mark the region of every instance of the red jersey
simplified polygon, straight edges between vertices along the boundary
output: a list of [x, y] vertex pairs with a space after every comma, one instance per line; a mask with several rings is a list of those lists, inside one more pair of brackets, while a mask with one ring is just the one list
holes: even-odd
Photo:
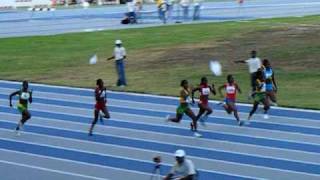
[[206, 84], [200, 84], [199, 89], [200, 87], [200, 102], [198, 103], [207, 105], [208, 103], [208, 99], [209, 99], [208, 97], [211, 91], [209, 86]]
[[226, 93], [226, 98], [234, 100], [236, 99], [236, 94], [237, 90], [236, 85], [235, 83], [232, 84], [226, 83], [224, 86]]
[[98, 86], [95, 90], [96, 103], [95, 107], [97, 110], [101, 110], [105, 108], [106, 106], [105, 107], [106, 101], [106, 92], [105, 90], [101, 90]]

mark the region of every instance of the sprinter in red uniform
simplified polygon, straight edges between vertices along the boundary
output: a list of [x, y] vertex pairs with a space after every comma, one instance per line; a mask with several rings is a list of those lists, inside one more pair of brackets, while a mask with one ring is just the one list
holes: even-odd
[[104, 119], [105, 118], [109, 119], [110, 117], [108, 110], [106, 106], [107, 101], [106, 98], [106, 88], [104, 87], [104, 83], [102, 79], [98, 79], [96, 83], [97, 86], [95, 90], [95, 97], [96, 101], [94, 113], [94, 118], [92, 122], [91, 126], [89, 130], [89, 136], [92, 136], [92, 132], [95, 125], [97, 123], [100, 111], [102, 111], [104, 115]]
[[[209, 97], [210, 93], [216, 95], [216, 91], [213, 83], [212, 86], [208, 85], [208, 81], [206, 77], [203, 77], [202, 76], [200, 85], [192, 90], [192, 102], [195, 103], [194, 98], [194, 93], [197, 91], [199, 91], [200, 95], [200, 99], [198, 103], [199, 111], [197, 115], [197, 120], [201, 120], [199, 121], [203, 124], [201, 125], [205, 125], [204, 123], [207, 119], [210, 114], [212, 113], [212, 109], [209, 105]], [[205, 114], [204, 115], [204, 116], [201, 115]]]
[[234, 82], [234, 79], [232, 75], [228, 75], [227, 78], [227, 83], [219, 87], [219, 92], [221, 96], [223, 96], [221, 90], [224, 89], [226, 93], [225, 94], [225, 102], [223, 106], [227, 113], [230, 114], [234, 111], [234, 115], [240, 127], [241, 126], [243, 125], [243, 121], [240, 121], [237, 110], [236, 105], [236, 96], [237, 92], [241, 93], [240, 87], [239, 87], [237, 83]]

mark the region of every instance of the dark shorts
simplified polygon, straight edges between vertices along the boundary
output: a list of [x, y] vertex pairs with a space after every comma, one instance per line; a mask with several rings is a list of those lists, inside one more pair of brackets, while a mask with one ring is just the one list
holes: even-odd
[[102, 110], [101, 111], [105, 109], [106, 107], [106, 103], [104, 102], [97, 102], [95, 106], [95, 109], [98, 111]]

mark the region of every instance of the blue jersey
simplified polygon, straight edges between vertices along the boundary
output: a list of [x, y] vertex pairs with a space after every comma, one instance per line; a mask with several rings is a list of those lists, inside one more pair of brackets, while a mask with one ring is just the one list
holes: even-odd
[[265, 68], [264, 71], [264, 73], [266, 81], [266, 91], [272, 91], [273, 89], [273, 85], [272, 80], [273, 72], [272, 68]]

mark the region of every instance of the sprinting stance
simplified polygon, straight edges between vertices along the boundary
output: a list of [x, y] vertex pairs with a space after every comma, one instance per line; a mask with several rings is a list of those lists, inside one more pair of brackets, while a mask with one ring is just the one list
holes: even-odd
[[233, 112], [236, 119], [239, 125], [240, 126], [244, 125], [243, 124], [238, 115], [238, 113], [236, 105], [236, 96], [237, 92], [241, 93], [241, 90], [237, 83], [235, 82], [233, 77], [232, 75], [228, 75], [227, 78], [227, 83], [226, 83], [218, 88], [220, 89], [218, 89], [221, 96], [223, 97], [222, 93], [222, 89], [226, 90], [225, 91], [225, 102], [223, 106], [227, 113], [230, 114]]
[[266, 79], [266, 96], [268, 101], [274, 105], [277, 106], [277, 101], [276, 96], [277, 88], [278, 90], [274, 75], [274, 72], [272, 68], [268, 59], [264, 59], [263, 61], [264, 71], [264, 75]]
[[199, 137], [202, 135], [197, 132], [197, 119], [193, 112], [190, 108], [189, 105], [191, 103], [190, 96], [189, 98], [191, 91], [190, 93], [189, 85], [187, 80], [182, 80], [180, 85], [182, 88], [180, 92], [180, 104], [177, 109], [176, 112], [176, 117], [170, 117], [169, 114], [166, 118], [167, 121], [171, 121], [177, 123], [179, 123], [181, 120], [184, 114], [186, 114], [192, 119], [192, 123], [190, 123], [191, 129], [194, 133], [194, 136]]
[[254, 100], [253, 107], [248, 117], [248, 124], [250, 124], [249, 120], [250, 120], [252, 116], [255, 112], [257, 109], [259, 104], [262, 103], [264, 106], [264, 118], [267, 119], [268, 119], [268, 115], [267, 113], [269, 109], [269, 102], [266, 97], [266, 86], [265, 77], [262, 69], [259, 69], [257, 72], [256, 87], [256, 91], [254, 94]]
[[15, 130], [17, 135], [20, 135], [20, 131], [23, 126], [27, 120], [31, 119], [31, 115], [29, 111], [28, 110], [28, 103], [32, 103], [32, 91], [29, 91], [28, 87], [28, 83], [27, 81], [23, 81], [22, 85], [22, 89], [14, 92], [10, 95], [9, 100], [9, 104], [11, 108], [12, 106], [12, 97], [18, 95], [19, 97], [19, 102], [17, 105], [18, 110], [19, 110], [22, 115], [22, 117], [17, 126]]
[[99, 115], [100, 111], [102, 111], [104, 115], [104, 119], [105, 118], [109, 119], [110, 117], [108, 110], [106, 106], [107, 101], [106, 98], [106, 88], [104, 87], [104, 83], [102, 79], [98, 79], [96, 83], [97, 86], [95, 90], [95, 97], [96, 101], [94, 113], [94, 118], [92, 122], [91, 126], [89, 130], [89, 136], [92, 136], [93, 129], [98, 120]]
[[[216, 91], [213, 83], [212, 86], [208, 85], [208, 81], [206, 77], [203, 77], [202, 76], [200, 85], [192, 90], [192, 103], [195, 103], [194, 98], [194, 93], [197, 91], [201, 92], [200, 93], [200, 99], [198, 103], [199, 111], [196, 117], [203, 125], [205, 125], [204, 123], [207, 119], [209, 115], [213, 112], [211, 107], [210, 107], [208, 102], [210, 93], [216, 95]], [[204, 115], [204, 116], [201, 115], [205, 114]]]

